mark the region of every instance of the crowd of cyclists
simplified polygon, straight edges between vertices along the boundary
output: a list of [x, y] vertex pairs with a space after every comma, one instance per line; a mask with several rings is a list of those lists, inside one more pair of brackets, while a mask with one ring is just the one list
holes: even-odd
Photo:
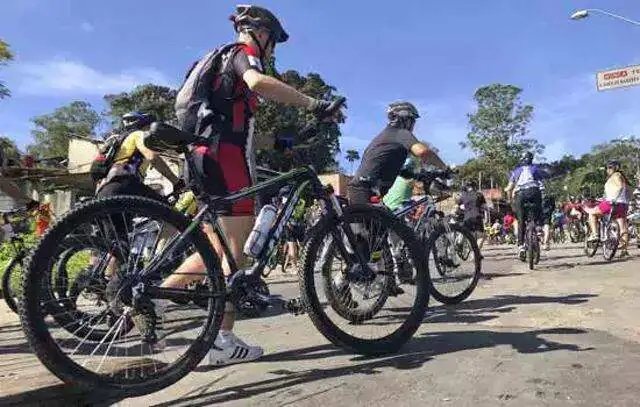
[[622, 173], [620, 162], [616, 160], [608, 161], [605, 166], [608, 181], [602, 186], [605, 193], [602, 199], [587, 198], [580, 196], [570, 196], [565, 200], [557, 202], [554, 196], [545, 192], [544, 186], [545, 174], [532, 163], [533, 155], [528, 152], [514, 172], [506, 189], [509, 201], [504, 205], [497, 205], [495, 210], [485, 216], [485, 233], [492, 243], [513, 243], [518, 245], [518, 252], [520, 256], [524, 252], [522, 221], [525, 217], [523, 202], [532, 202], [542, 243], [545, 250], [550, 250], [552, 242], [593, 242], [599, 239], [598, 221], [603, 216], [611, 215], [611, 219], [617, 224], [620, 257], [629, 257], [629, 239], [637, 237], [636, 224], [639, 218], [640, 187], [634, 189], [626, 176]]
[[[147, 145], [147, 135], [154, 131], [154, 118], [147, 113], [133, 112], [122, 117], [122, 127], [103, 148], [93, 170], [97, 199], [129, 194], [162, 202], [167, 200], [143, 183], [147, 169], [152, 165], [174, 185], [174, 192], [201, 185], [206, 191], [194, 190], [185, 206], [194, 214], [204, 204], [196, 198], [205, 193], [212, 196], [226, 196], [254, 184], [256, 180], [253, 117], [259, 95], [263, 98], [306, 109], [320, 121], [332, 120], [336, 111], [329, 111], [330, 101], [311, 98], [264, 72], [264, 66], [273, 55], [276, 46], [287, 41], [288, 35], [276, 17], [268, 10], [255, 6], [238, 6], [231, 20], [238, 36], [236, 42], [213, 51], [191, 68], [178, 95], [176, 109], [181, 131], [207, 138], [209, 144], [193, 146], [192, 152], [196, 168], [187, 169], [186, 174], [196, 174], [205, 182], [197, 183], [174, 174], [156, 150]], [[605, 199], [598, 204], [574, 199], [561, 205], [544, 193], [544, 173], [533, 161], [533, 153], [526, 153], [511, 175], [506, 192], [513, 209], [492, 218], [485, 216], [486, 200], [471, 184], [464, 184], [458, 201], [461, 225], [475, 234], [477, 247], [483, 247], [487, 222], [493, 235], [515, 236], [520, 256], [524, 250], [524, 221], [528, 207], [532, 208], [543, 237], [543, 246], [549, 249], [553, 233], [569, 233], [571, 223], [578, 223], [580, 232], [588, 225], [587, 240], [597, 239], [596, 219], [611, 212], [618, 225], [621, 236], [621, 256], [628, 256], [629, 229], [625, 218], [631, 201], [626, 178], [620, 171], [620, 163], [613, 161], [606, 164], [609, 178], [604, 186]], [[348, 186], [348, 205], [371, 205], [379, 197], [392, 212], [412, 198], [416, 173], [425, 166], [445, 170], [446, 166], [431, 147], [417, 139], [413, 131], [420, 114], [412, 102], [392, 102], [387, 109], [388, 124], [371, 142], [365, 151], [360, 165]], [[249, 261], [243, 249], [255, 222], [256, 206], [253, 199], [246, 198], [224, 208], [219, 225], [228, 239], [230, 251], [222, 250], [213, 226], [205, 223], [203, 230], [220, 257], [224, 276], [231, 276], [230, 260], [241, 267]], [[254, 361], [263, 355], [263, 348], [248, 344], [233, 333], [236, 316], [234, 304], [226, 302], [221, 327], [209, 353], [209, 363], [217, 365]], [[141, 333], [143, 341], [159, 349], [167, 345], [162, 343], [164, 314], [171, 301], [158, 298], [135, 314], [133, 321]], [[205, 261], [196, 253], [190, 255], [160, 284], [161, 288], [178, 290], [205, 279]], [[283, 268], [298, 261], [300, 241], [305, 237], [304, 214], [310, 203], [302, 198], [284, 235], [288, 259]], [[122, 266], [114, 257], [109, 261], [107, 291], [113, 313], [123, 312], [117, 299], [123, 283], [116, 271]], [[4, 179], [0, 184], [3, 191], [32, 209], [37, 205]], [[113, 225], [119, 235], [126, 235], [133, 220], [124, 216]], [[294, 192], [286, 188], [274, 196], [282, 208]], [[404, 292], [393, 280], [389, 295], [400, 295]], [[392, 249], [394, 272], [399, 275], [400, 260]], [[392, 248], [398, 247], [390, 237]]]

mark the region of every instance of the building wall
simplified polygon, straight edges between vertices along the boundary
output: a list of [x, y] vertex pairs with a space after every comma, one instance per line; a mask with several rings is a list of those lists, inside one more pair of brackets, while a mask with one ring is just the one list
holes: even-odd
[[70, 173], [88, 173], [92, 162], [99, 152], [99, 147], [97, 143], [82, 139], [71, 139], [69, 143], [68, 162], [68, 169]]
[[323, 185], [327, 185], [331, 184], [334, 189], [335, 193], [343, 197], [347, 197], [347, 185], [352, 177], [341, 173], [333, 173], [329, 174], [322, 174], [318, 176], [320, 180]]

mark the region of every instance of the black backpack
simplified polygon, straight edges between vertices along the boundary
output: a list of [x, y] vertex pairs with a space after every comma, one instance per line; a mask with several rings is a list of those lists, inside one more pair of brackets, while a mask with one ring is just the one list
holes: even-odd
[[[187, 73], [185, 80], [176, 97], [175, 110], [181, 130], [198, 135], [209, 136], [205, 132], [208, 126], [216, 122], [219, 117], [219, 113], [214, 111], [211, 102], [217, 89], [214, 83], [219, 73], [225, 74], [226, 70], [222, 64], [226, 64], [233, 59], [236, 51], [228, 52], [234, 49], [239, 50], [240, 43], [234, 43], [221, 46], [208, 53], [204, 58], [193, 64], [191, 68]], [[219, 89], [223, 92], [228, 92], [230, 89]], [[226, 82], [222, 79], [221, 83]]]
[[93, 180], [96, 183], [106, 177], [114, 162], [121, 145], [129, 134], [128, 132], [124, 132], [121, 134], [114, 134], [108, 137], [105, 142], [101, 147], [98, 154], [91, 163], [90, 173]]

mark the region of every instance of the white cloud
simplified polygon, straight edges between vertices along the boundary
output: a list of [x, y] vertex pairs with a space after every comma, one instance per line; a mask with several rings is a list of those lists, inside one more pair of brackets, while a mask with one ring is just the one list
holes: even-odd
[[47, 95], [63, 93], [90, 95], [101, 95], [130, 90], [138, 85], [149, 83], [171, 86], [170, 81], [159, 71], [153, 68], [134, 68], [115, 73], [108, 73], [99, 71], [81, 62], [57, 59], [43, 62], [26, 64], [16, 67], [21, 78], [18, 88], [18, 92], [34, 95]]
[[94, 31], [95, 29], [94, 25], [89, 22], [85, 21], [84, 23], [83, 21], [80, 27], [82, 30], [83, 31], [89, 33]]

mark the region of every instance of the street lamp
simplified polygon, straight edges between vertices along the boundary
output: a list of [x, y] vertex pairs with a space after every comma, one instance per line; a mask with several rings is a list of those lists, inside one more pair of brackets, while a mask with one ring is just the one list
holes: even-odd
[[599, 9], [585, 9], [583, 10], [579, 10], [574, 13], [570, 17], [570, 19], [575, 20], [580, 20], [584, 19], [588, 17], [590, 12], [598, 13], [612, 17], [635, 25], [640, 26], [640, 22], [633, 20], [627, 18], [607, 11]]

